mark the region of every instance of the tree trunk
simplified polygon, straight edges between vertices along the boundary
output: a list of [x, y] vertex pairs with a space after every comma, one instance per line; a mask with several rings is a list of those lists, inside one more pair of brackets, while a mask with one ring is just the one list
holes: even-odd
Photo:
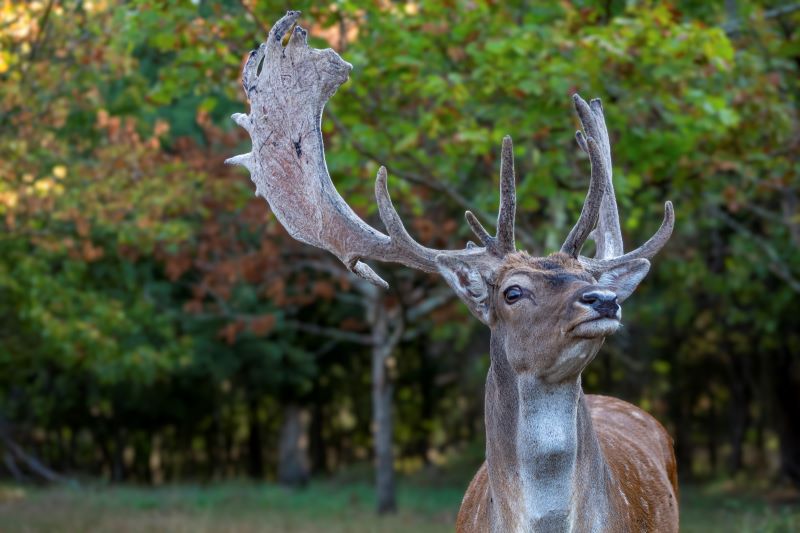
[[379, 514], [392, 513], [396, 510], [395, 486], [393, 464], [393, 434], [392, 405], [393, 385], [386, 376], [385, 360], [386, 356], [386, 348], [377, 347], [373, 348], [373, 410], [376, 468], [377, 509]]
[[308, 454], [308, 429], [309, 417], [307, 412], [295, 404], [289, 403], [284, 410], [284, 418], [280, 433], [279, 450], [278, 480], [282, 485], [297, 488], [305, 486], [309, 480], [310, 474]]
[[[393, 419], [392, 412], [393, 382], [389, 367], [393, 366], [392, 353], [398, 341], [402, 327], [398, 310], [387, 310], [385, 300], [382, 294], [376, 294], [372, 302], [370, 313], [372, 332], [372, 384], [373, 426], [375, 447], [377, 508], [379, 514], [393, 513], [397, 510], [396, 502], [393, 458]], [[389, 330], [390, 322], [395, 327], [394, 332]]]
[[150, 442], [150, 446], [148, 460], [148, 476], [151, 484], [158, 486], [164, 484], [164, 460], [162, 438], [160, 434], [155, 433], [151, 435]]
[[259, 480], [263, 479], [264, 474], [263, 461], [263, 454], [261, 424], [258, 418], [258, 402], [254, 395], [250, 395], [247, 402], [248, 408], [248, 457], [249, 461], [248, 466], [248, 471], [249, 475], [252, 479]]
[[328, 471], [327, 454], [324, 437], [324, 430], [325, 414], [322, 401], [318, 390], [314, 397], [312, 408], [312, 414], [310, 426], [310, 441], [311, 471], [317, 473], [324, 473]]
[[215, 411], [212, 417], [211, 423], [207, 428], [204, 435], [204, 440], [207, 464], [205, 465], [205, 472], [209, 479], [216, 479], [220, 477], [224, 477], [224, 468], [220, 457], [218, 453], [218, 445], [217, 440], [220, 426], [219, 413]]
[[780, 441], [781, 474], [800, 489], [800, 427], [797, 423], [797, 407], [800, 403], [800, 361], [793, 357], [789, 349], [785, 349], [783, 353], [769, 358], [772, 363], [772, 375], [774, 395], [774, 404], [773, 408], [776, 426]]
[[9, 471], [18, 481], [25, 480], [26, 476], [22, 473], [17, 464], [15, 458], [22, 462], [34, 475], [43, 480], [49, 482], [63, 482], [68, 480], [46, 466], [35, 456], [27, 452], [11, 438], [10, 431], [6, 428], [4, 423], [0, 421], [0, 441], [5, 449], [4, 457], [4, 461]]
[[122, 434], [122, 430], [117, 430], [114, 435], [114, 445], [112, 451], [112, 464], [111, 481], [117, 483], [123, 482], [126, 477], [126, 471], [124, 461], [124, 449], [125, 439]]
[[429, 451], [430, 435], [432, 426], [431, 421], [434, 417], [435, 403], [435, 392], [436, 386], [434, 379], [437, 375], [436, 367], [432, 359], [432, 351], [440, 347], [432, 342], [426, 335], [417, 346], [420, 358], [420, 367], [418, 380], [421, 398], [418, 427], [416, 432], [418, 436], [416, 440], [415, 447], [417, 453], [426, 465], [430, 464]]
[[737, 473], [743, 468], [743, 448], [747, 430], [750, 424], [750, 405], [752, 397], [752, 392], [755, 386], [752, 381], [753, 377], [752, 361], [753, 353], [738, 353], [728, 340], [723, 340], [723, 349], [727, 357], [726, 369], [729, 377], [729, 389], [731, 394], [730, 403], [730, 434], [731, 454], [728, 461], [728, 469], [732, 475]]
[[675, 425], [675, 452], [679, 478], [685, 481], [691, 479], [692, 475], [693, 449], [693, 444], [691, 440], [691, 403], [694, 399], [685, 392], [679, 371], [679, 361], [675, 353], [671, 363], [670, 378], [673, 388], [669, 394], [671, 417]]
[[717, 417], [715, 400], [712, 392], [707, 419], [707, 449], [710, 471], [712, 478], [716, 473], [718, 461], [717, 456], [718, 443], [717, 436]]
[[11, 474], [14, 479], [17, 483], [24, 483], [27, 479], [25, 475], [21, 471], [17, 465], [12, 455], [8, 451], [4, 455], [4, 462], [8, 470]]
[[750, 422], [749, 411], [750, 395], [746, 383], [740, 383], [731, 385], [731, 455], [729, 461], [729, 469], [732, 475], [739, 472], [743, 465], [743, 447], [747, 429]]
[[756, 457], [755, 466], [759, 469], [766, 469], [768, 464], [765, 437], [765, 433], [767, 425], [767, 416], [762, 409], [758, 417], [755, 422], [755, 439]]

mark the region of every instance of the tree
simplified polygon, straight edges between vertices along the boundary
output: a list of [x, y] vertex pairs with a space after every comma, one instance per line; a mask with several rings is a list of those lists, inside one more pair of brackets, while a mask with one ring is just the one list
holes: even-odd
[[[246, 50], [262, 40], [269, 23], [286, 8], [273, 2], [181, 1], [158, 3], [136, 0], [120, 10], [96, 1], [7, 2], [0, 10], [0, 408], [20, 449], [56, 470], [152, 481], [200, 476], [276, 476], [279, 433], [293, 406], [309, 411], [309, 451], [315, 472], [331, 472], [371, 457], [371, 353], [364, 297], [338, 266], [321, 274], [317, 264], [330, 258], [292, 244], [241, 175], [221, 165], [246, 139], [227, 118], [243, 106], [238, 76]], [[574, 145], [569, 96], [575, 91], [609, 101], [608, 122], [615, 145], [615, 182], [627, 241], [638, 241], [659, 223], [656, 199], [672, 198], [677, 210], [676, 234], [652, 280], [626, 310], [628, 336], [615, 339], [585, 376], [588, 389], [616, 393], [653, 411], [676, 435], [681, 468], [698, 476], [709, 474], [715, 449], [718, 463], [755, 468], [777, 436], [786, 479], [797, 479], [797, 435], [791, 420], [797, 403], [798, 323], [792, 308], [798, 284], [797, 149], [798, 12], [774, 2], [707, 3], [543, 2], [535, 9], [481, 2], [297, 5], [318, 46], [332, 46], [355, 66], [349, 82], [330, 103], [324, 123], [328, 161], [337, 186], [365, 219], [377, 221], [371, 188], [378, 165], [388, 166], [395, 202], [416, 239], [438, 248], [461, 247], [467, 238], [463, 209], [472, 208], [485, 224], [496, 201], [497, 147], [505, 133], [515, 136], [521, 245], [538, 254], [553, 250], [582, 202], [586, 183], [576, 170], [586, 165]], [[404, 466], [448, 459], [480, 437], [481, 381], [487, 359], [461, 308], [449, 305], [412, 317], [434, 286], [428, 277], [409, 277], [391, 268], [383, 272], [403, 288], [385, 303], [406, 329], [389, 361], [394, 394], [393, 461]]]

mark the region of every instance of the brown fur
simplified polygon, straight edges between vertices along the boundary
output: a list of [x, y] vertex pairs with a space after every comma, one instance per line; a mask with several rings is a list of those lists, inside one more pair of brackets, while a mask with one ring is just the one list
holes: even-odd
[[497, 283], [501, 282], [510, 273], [521, 270], [545, 271], [551, 271], [556, 269], [572, 273], [585, 275], [586, 273], [581, 264], [575, 259], [566, 254], [560, 252], [554, 253], [546, 257], [536, 257], [530, 256], [526, 251], [519, 251], [505, 256], [502, 264], [497, 270], [494, 277]]
[[[678, 496], [677, 467], [671, 438], [661, 424], [649, 414], [633, 405], [613, 397], [586, 395], [586, 402], [602, 452], [611, 474], [621, 492], [614, 493], [612, 500], [614, 524], [609, 524], [608, 531], [639, 531], [654, 532], [677, 531], [678, 517]], [[456, 529], [457, 533], [474, 533], [489, 531], [489, 483], [486, 463], [484, 463], [473, 478], [466, 492], [457, 518]], [[633, 530], [625, 524], [634, 525]]]
[[587, 397], [593, 424], [606, 462], [622, 493], [617, 495], [615, 506], [623, 523], [635, 525], [637, 531], [662, 531], [677, 530], [678, 504], [677, 468], [672, 439], [660, 423], [646, 412], [631, 404], [615, 398], [591, 395]]

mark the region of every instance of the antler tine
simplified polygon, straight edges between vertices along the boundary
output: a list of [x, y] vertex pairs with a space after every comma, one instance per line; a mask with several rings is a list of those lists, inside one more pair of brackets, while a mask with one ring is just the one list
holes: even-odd
[[271, 51], [277, 51], [282, 52], [282, 42], [288, 30], [294, 25], [301, 15], [301, 11], [297, 10], [288, 10], [286, 14], [273, 25], [268, 35], [268, 39], [266, 45]]
[[579, 130], [576, 134], [576, 141], [585, 152], [590, 152], [587, 136], [598, 140], [606, 168], [604, 175], [606, 179], [605, 190], [600, 207], [596, 230], [593, 232], [597, 246], [595, 258], [579, 257], [579, 261], [592, 273], [599, 274], [608, 269], [636, 258], [651, 258], [657, 254], [670, 238], [674, 225], [674, 210], [671, 202], [666, 202], [664, 218], [660, 227], [654, 235], [640, 247], [628, 253], [624, 253], [618, 210], [613, 186], [610, 145], [608, 132], [600, 99], [593, 99], [588, 104], [577, 94], [573, 96], [574, 104], [586, 135]]
[[485, 247], [489, 250], [496, 250], [496, 238], [490, 235], [470, 209], [465, 212], [465, 218], [473, 232], [484, 247]]
[[579, 219], [573, 227], [561, 248], [561, 252], [565, 253], [577, 259], [580, 251], [588, 236], [597, 222], [600, 207], [606, 184], [605, 175], [607, 171], [600, 147], [592, 136], [585, 139], [591, 163], [591, 170], [589, 190], [582, 209]]
[[667, 201], [664, 207], [664, 218], [659, 228], [653, 236], [641, 246], [632, 251], [619, 256], [605, 259], [590, 258], [582, 256], [578, 258], [586, 270], [594, 274], [601, 274], [602, 272], [631, 260], [641, 258], [649, 259], [656, 255], [664, 246], [670, 238], [673, 230], [675, 218], [673, 206], [671, 202]]
[[[593, 235], [596, 242], [596, 257], [602, 259], [623, 255], [623, 243], [613, 183], [613, 170], [609, 137], [603, 111], [601, 99], [592, 99], [588, 105], [578, 94], [574, 94], [573, 99], [576, 111], [586, 135], [595, 138], [599, 145], [606, 164], [606, 177], [605, 191], [601, 205], [598, 219], [597, 228]], [[583, 133], [578, 130], [575, 137], [582, 150], [588, 153], [588, 149]]]
[[429, 272], [436, 272], [435, 262], [436, 256], [444, 252], [422, 246], [410, 236], [394, 206], [388, 191], [387, 176], [387, 171], [385, 167], [381, 166], [376, 177], [375, 192], [379, 210], [379, 215], [389, 235], [390, 239], [392, 254], [397, 257], [395, 260], [410, 267]]
[[503, 138], [501, 154], [500, 202], [495, 236], [491, 236], [471, 211], [465, 211], [465, 218], [473, 231], [480, 241], [489, 252], [498, 257], [502, 257], [516, 250], [514, 231], [516, 206], [516, 198], [515, 177], [512, 138], [507, 135]]
[[497, 227], [497, 235], [498, 247], [503, 254], [510, 253], [516, 250], [514, 230], [516, 207], [516, 189], [512, 137], [506, 135], [503, 139], [502, 145], [501, 166], [500, 199]]

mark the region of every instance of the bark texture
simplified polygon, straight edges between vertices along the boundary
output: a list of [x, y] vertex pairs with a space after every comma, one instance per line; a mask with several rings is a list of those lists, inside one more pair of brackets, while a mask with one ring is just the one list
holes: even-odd
[[376, 293], [372, 300], [369, 314], [372, 332], [372, 382], [373, 426], [375, 449], [375, 475], [377, 499], [377, 510], [379, 514], [393, 513], [397, 510], [395, 483], [393, 442], [393, 413], [392, 402], [394, 387], [392, 371], [393, 365], [392, 355], [400, 339], [403, 330], [399, 309], [387, 307], [386, 299], [383, 294]]
[[278, 476], [279, 484], [295, 488], [305, 486], [309, 480], [310, 474], [308, 451], [308, 429], [310, 417], [307, 411], [294, 404], [288, 404], [284, 411], [284, 420], [280, 431]]

